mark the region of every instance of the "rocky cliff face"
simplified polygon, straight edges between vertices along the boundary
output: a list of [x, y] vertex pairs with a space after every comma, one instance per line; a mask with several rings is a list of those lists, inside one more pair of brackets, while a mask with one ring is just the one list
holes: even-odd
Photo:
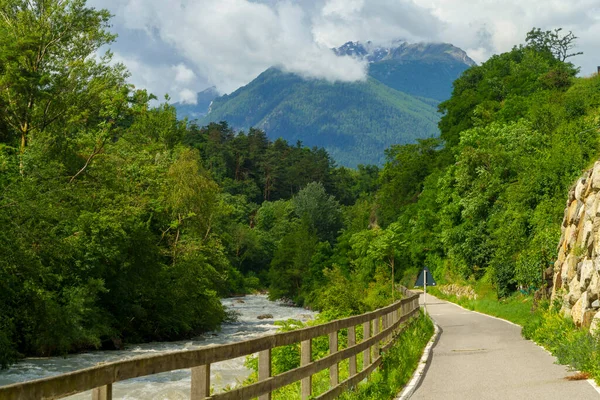
[[562, 300], [562, 314], [570, 316], [578, 326], [589, 327], [591, 331], [600, 328], [600, 161], [595, 164], [593, 169], [585, 173], [571, 190], [567, 201], [562, 228], [562, 235], [558, 249], [558, 258], [554, 265], [552, 299]]

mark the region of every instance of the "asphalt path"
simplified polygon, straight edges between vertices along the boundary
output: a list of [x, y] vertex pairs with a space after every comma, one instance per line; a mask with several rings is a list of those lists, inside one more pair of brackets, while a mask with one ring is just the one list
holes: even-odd
[[502, 320], [465, 310], [455, 305], [427, 295], [427, 309], [429, 314], [441, 328], [441, 333], [432, 350], [432, 354], [424, 373], [424, 377], [411, 397], [412, 400], [425, 399], [458, 399], [462, 400], [477, 399], [551, 399], [570, 400], [600, 399], [600, 393], [585, 380], [569, 381], [564, 378], [574, 374], [564, 366], [555, 364], [555, 358], [536, 344], [521, 337], [521, 327], [512, 324]]

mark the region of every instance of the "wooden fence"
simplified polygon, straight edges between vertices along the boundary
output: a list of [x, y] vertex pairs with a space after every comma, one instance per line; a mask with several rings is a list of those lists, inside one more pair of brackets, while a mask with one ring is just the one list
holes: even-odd
[[[175, 352], [108, 363], [48, 378], [0, 387], [0, 399], [56, 399], [91, 390], [93, 400], [112, 400], [112, 383], [129, 379], [176, 370], [191, 368], [191, 400], [244, 400], [249, 399], [270, 400], [272, 391], [301, 380], [301, 396], [303, 400], [312, 396], [312, 375], [329, 367], [330, 389], [314, 399], [334, 399], [348, 388], [354, 386], [367, 377], [380, 365], [382, 360], [380, 354], [392, 345], [396, 334], [405, 326], [407, 321], [419, 313], [418, 294], [407, 292], [407, 297], [387, 307], [368, 313], [334, 321], [325, 324], [226, 345], [208, 346], [200, 349]], [[258, 382], [218, 394], [210, 395], [210, 364], [258, 353]], [[275, 347], [301, 343], [301, 366], [273, 377], [271, 373], [271, 351]], [[311, 360], [311, 341], [320, 336], [328, 336], [330, 354], [316, 361]], [[339, 363], [349, 358], [349, 378], [339, 383]], [[347, 328], [348, 346], [341, 351], [338, 347], [338, 331]], [[361, 372], [357, 370], [356, 356], [363, 352], [363, 364]], [[363, 341], [356, 342], [356, 327], [362, 325]]]

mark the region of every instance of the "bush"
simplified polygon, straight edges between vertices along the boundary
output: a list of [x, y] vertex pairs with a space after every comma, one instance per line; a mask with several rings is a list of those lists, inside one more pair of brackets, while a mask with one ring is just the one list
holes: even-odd
[[545, 304], [541, 307], [524, 327], [522, 333], [525, 338], [533, 340], [547, 349], [556, 356], [560, 364], [568, 365], [573, 369], [588, 373], [600, 384], [600, 334], [590, 334], [586, 329], [577, 328], [571, 320], [562, 316], [558, 310], [558, 304], [549, 305]]

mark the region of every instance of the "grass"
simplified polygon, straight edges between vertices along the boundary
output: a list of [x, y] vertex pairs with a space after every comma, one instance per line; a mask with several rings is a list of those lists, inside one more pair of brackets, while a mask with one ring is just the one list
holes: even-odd
[[477, 295], [477, 299], [469, 299], [465, 297], [459, 297], [455, 295], [448, 295], [443, 293], [436, 287], [428, 288], [429, 293], [441, 299], [447, 300], [460, 305], [465, 308], [475, 311], [502, 318], [522, 326], [526, 324], [532, 317], [533, 296], [519, 293], [504, 299], [499, 300], [492, 285], [481, 281], [473, 286]]
[[422, 314], [404, 331], [398, 337], [396, 343], [383, 357], [383, 363], [381, 368], [373, 373], [367, 382], [360, 384], [353, 390], [343, 394], [339, 399], [346, 400], [384, 400], [393, 399], [409, 381], [417, 367], [424, 349], [434, 332], [433, 322]]
[[[424, 349], [434, 332], [433, 322], [421, 313], [396, 337], [396, 342], [383, 356], [382, 366], [371, 374], [369, 378], [351, 390], [344, 393], [339, 398], [345, 400], [389, 400], [394, 398], [409, 381], [417, 367]], [[298, 348], [289, 346], [273, 354], [273, 367], [280, 372], [297, 366]], [[312, 376], [312, 391], [314, 397], [329, 390], [329, 370], [326, 369]], [[272, 399], [279, 400], [300, 399], [300, 381], [273, 392]], [[322, 342], [317, 339], [313, 343], [313, 360], [319, 359], [328, 354], [328, 344], [326, 338]], [[347, 359], [339, 364], [339, 382], [348, 378], [349, 364]], [[245, 384], [256, 382], [257, 359], [249, 358], [246, 365], [255, 370]], [[340, 348], [346, 347], [345, 336], [341, 331], [340, 336]], [[362, 352], [357, 357], [357, 365], [360, 372], [362, 365]], [[357, 341], [361, 340], [361, 335], [357, 335]], [[282, 369], [283, 364], [288, 364]], [[362, 330], [358, 329], [357, 334]]]
[[591, 377], [600, 385], [600, 332], [590, 333], [587, 328], [578, 328], [570, 318], [564, 318], [560, 313], [560, 301], [553, 304], [545, 301], [536, 312], [534, 317], [524, 325], [522, 333], [525, 338], [532, 340], [541, 345], [557, 357], [559, 363], [570, 366], [574, 370], [582, 372], [574, 375], [580, 379], [584, 376]]

